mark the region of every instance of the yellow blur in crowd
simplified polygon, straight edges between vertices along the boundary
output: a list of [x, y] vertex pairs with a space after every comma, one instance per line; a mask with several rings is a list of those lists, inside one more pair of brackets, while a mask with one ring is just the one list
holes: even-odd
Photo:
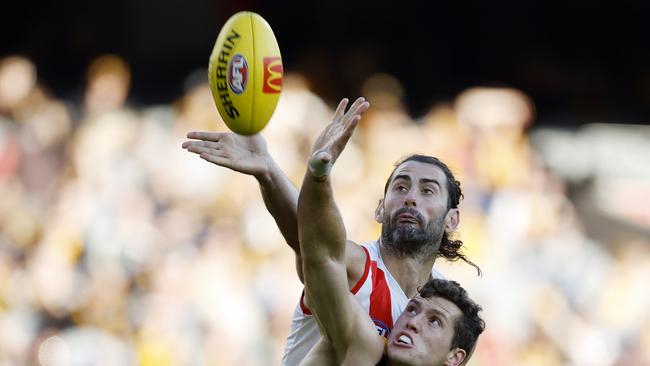
[[[133, 108], [126, 104], [130, 85], [130, 66], [118, 56], [104, 55], [89, 64], [85, 94], [81, 105], [58, 99], [38, 82], [35, 64], [20, 56], [0, 59], [0, 365], [133, 365], [278, 365], [301, 287], [294, 270], [293, 256], [265, 208], [254, 179], [208, 163], [180, 149], [186, 133], [195, 130], [226, 130], [216, 111], [207, 82], [190, 85], [173, 104]], [[483, 307], [486, 328], [470, 365], [650, 365], [650, 294], [646, 287], [650, 274], [650, 243], [647, 235], [602, 242], [586, 236], [582, 219], [567, 195], [565, 182], [547, 168], [531, 147], [527, 133], [535, 115], [534, 103], [520, 90], [501, 88], [472, 88], [459, 95], [452, 104], [433, 105], [425, 116], [415, 122], [405, 109], [401, 84], [388, 74], [376, 74], [366, 81], [361, 92], [372, 104], [333, 172], [336, 196], [351, 240], [364, 241], [379, 237], [379, 228], [372, 215], [394, 162], [406, 154], [418, 152], [437, 156], [449, 163], [463, 186], [459, 238], [465, 242], [467, 255], [484, 270], [481, 278], [467, 265], [435, 262], [446, 277], [459, 281]], [[334, 111], [312, 92], [304, 76], [288, 73], [276, 112], [264, 132], [272, 155], [295, 184], [301, 181], [310, 144]]]

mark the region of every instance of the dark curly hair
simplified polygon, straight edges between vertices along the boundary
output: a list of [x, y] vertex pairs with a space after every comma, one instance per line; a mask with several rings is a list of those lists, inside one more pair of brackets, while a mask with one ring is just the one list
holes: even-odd
[[[394, 174], [398, 167], [409, 161], [414, 161], [433, 165], [441, 169], [445, 175], [446, 179], [446, 186], [448, 194], [448, 199], [447, 206], [448, 210], [454, 208], [458, 208], [460, 201], [463, 197], [460, 181], [456, 180], [454, 174], [446, 164], [436, 157], [425, 155], [413, 154], [397, 162], [385, 185], [384, 196], [385, 196]], [[451, 262], [462, 260], [476, 269], [479, 276], [483, 275], [481, 269], [474, 263], [466, 257], [462, 250], [463, 242], [460, 240], [451, 240], [445, 231], [438, 252], [438, 256], [442, 257]]]
[[433, 297], [443, 298], [455, 304], [462, 311], [462, 316], [457, 319], [454, 325], [454, 336], [453, 336], [450, 349], [459, 348], [465, 350], [467, 356], [465, 362], [468, 360], [473, 351], [479, 336], [485, 329], [485, 323], [478, 314], [482, 310], [481, 306], [470, 299], [467, 291], [463, 288], [455, 281], [439, 279], [430, 279], [419, 291], [419, 296], [426, 299]]

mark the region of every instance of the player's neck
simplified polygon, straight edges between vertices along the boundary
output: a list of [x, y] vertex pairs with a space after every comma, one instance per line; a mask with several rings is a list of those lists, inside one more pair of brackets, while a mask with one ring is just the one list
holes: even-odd
[[417, 257], [399, 256], [396, 255], [382, 245], [380, 245], [380, 251], [383, 261], [390, 273], [400, 286], [408, 298], [413, 297], [417, 292], [418, 288], [424, 285], [430, 278], [433, 265], [435, 261], [435, 255], [429, 256], [429, 259], [423, 261], [422, 259]]

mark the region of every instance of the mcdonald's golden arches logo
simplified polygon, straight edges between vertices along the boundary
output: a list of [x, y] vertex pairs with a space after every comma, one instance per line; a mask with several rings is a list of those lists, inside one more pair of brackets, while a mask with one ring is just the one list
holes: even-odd
[[266, 57], [263, 59], [264, 67], [264, 76], [263, 93], [280, 93], [282, 88], [283, 80], [283, 67], [282, 62], [280, 57]]

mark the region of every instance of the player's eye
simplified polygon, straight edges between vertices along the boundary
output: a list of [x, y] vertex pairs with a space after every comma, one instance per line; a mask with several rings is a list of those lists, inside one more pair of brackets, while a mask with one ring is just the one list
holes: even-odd
[[422, 191], [423, 193], [427, 195], [431, 195], [435, 193], [432, 189], [428, 188], [424, 188]]
[[434, 317], [430, 319], [430, 324], [433, 326], [437, 326], [437, 327], [441, 326], [441, 323], [439, 319]]
[[413, 306], [408, 306], [406, 309], [407, 313], [413, 316], [417, 314], [416, 308]]
[[395, 189], [396, 191], [405, 192], [409, 190], [404, 186], [402, 185], [397, 185]]

